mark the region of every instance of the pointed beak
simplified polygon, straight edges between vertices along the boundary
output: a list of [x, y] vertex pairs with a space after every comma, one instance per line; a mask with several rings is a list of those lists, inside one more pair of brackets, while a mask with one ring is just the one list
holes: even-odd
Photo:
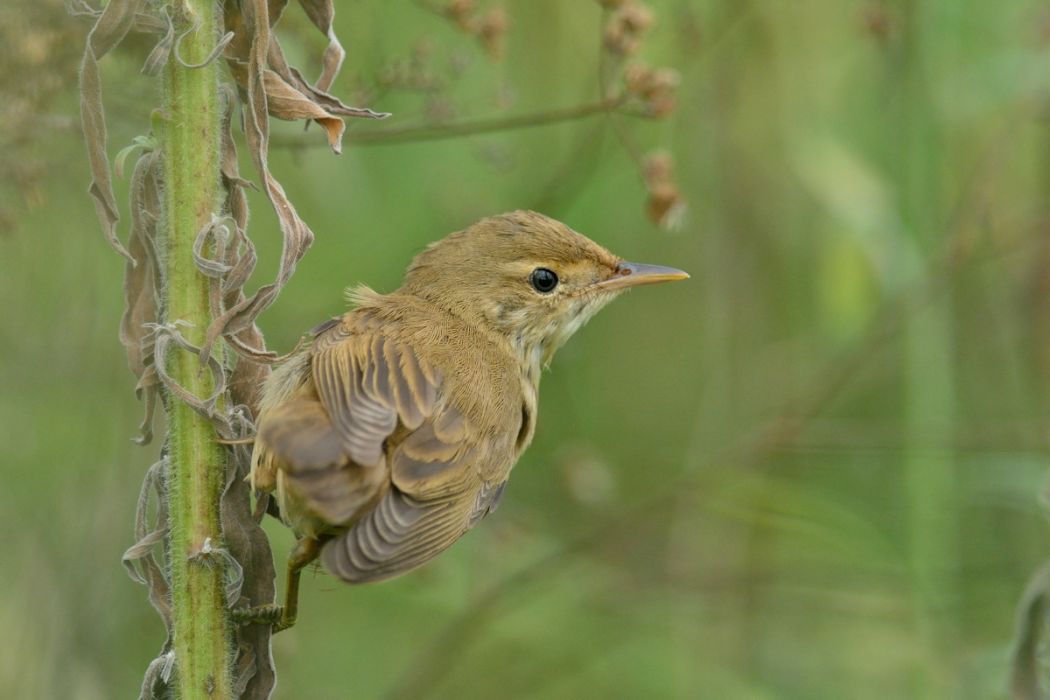
[[596, 287], [604, 291], [620, 290], [632, 287], [671, 281], [689, 279], [689, 274], [681, 270], [670, 267], [637, 263], [622, 262], [618, 266], [614, 276], [597, 284]]

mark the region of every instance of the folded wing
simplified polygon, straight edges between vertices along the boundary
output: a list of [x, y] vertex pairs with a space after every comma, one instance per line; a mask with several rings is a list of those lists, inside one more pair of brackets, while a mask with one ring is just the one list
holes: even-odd
[[332, 573], [349, 582], [363, 582], [390, 577], [414, 569], [451, 545], [492, 507], [501, 487], [483, 482], [475, 463], [485, 457], [486, 445], [479, 442], [467, 419], [443, 398], [440, 372], [420, 360], [410, 347], [383, 334], [378, 328], [349, 328], [342, 324], [323, 331], [314, 346], [311, 367], [316, 395], [285, 403], [274, 416], [260, 427], [260, 440], [273, 450], [294, 492], [331, 524], [351, 524], [350, 528], [325, 544], [321, 560]]

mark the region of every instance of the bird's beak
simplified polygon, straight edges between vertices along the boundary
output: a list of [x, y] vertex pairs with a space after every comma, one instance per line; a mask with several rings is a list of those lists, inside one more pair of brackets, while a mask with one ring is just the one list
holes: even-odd
[[604, 291], [611, 291], [649, 284], [687, 279], [689, 274], [679, 269], [663, 266], [637, 263], [623, 262], [618, 265], [614, 276], [606, 280], [597, 283], [596, 287]]

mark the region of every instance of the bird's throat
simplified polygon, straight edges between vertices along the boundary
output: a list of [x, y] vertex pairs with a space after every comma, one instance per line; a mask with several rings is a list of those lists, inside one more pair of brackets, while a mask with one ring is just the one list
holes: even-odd
[[538, 387], [543, 368], [549, 360], [548, 349], [543, 342], [530, 342], [518, 336], [511, 341], [521, 372], [522, 380], [534, 390]]

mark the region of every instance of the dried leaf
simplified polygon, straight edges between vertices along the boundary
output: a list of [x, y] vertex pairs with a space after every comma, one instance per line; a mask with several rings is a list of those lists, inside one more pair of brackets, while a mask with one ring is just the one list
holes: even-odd
[[[166, 638], [159, 655], [147, 668], [140, 693], [140, 698], [163, 697], [164, 689], [170, 676], [173, 661], [172, 642], [173, 627], [170, 603], [170, 586], [164, 568], [154, 555], [155, 545], [162, 542], [168, 527], [168, 515], [165, 483], [168, 461], [166, 456], [150, 467], [144, 478], [136, 510], [134, 531], [137, 542], [123, 554], [122, 561], [132, 580], [147, 586], [150, 602], [163, 620], [166, 631]], [[157, 504], [154, 520], [151, 526], [148, 514], [151, 495], [155, 496]]]
[[106, 150], [107, 134], [101, 92], [101, 81], [97, 62], [121, 41], [132, 27], [144, 0], [111, 0], [100, 14], [87, 39], [81, 66], [80, 86], [81, 120], [87, 146], [92, 179], [89, 191], [94, 200], [97, 214], [105, 236], [112, 248], [133, 263], [133, 258], [117, 238], [116, 227], [119, 219]]
[[[231, 266], [223, 262], [226, 257], [225, 250], [228, 242], [232, 237], [225, 218], [213, 215], [212, 219], [198, 232], [192, 247], [192, 254], [199, 271], [207, 277], [220, 280], [231, 270]], [[203, 249], [210, 242], [215, 246], [216, 254], [214, 258], [209, 258], [204, 254]]]
[[265, 348], [264, 338], [260, 330], [254, 325], [234, 335], [227, 337], [227, 342], [236, 347], [239, 357], [230, 377], [229, 386], [232, 400], [247, 407], [253, 416], [258, 415], [263, 385], [271, 371], [270, 365], [277, 360], [276, 354], [257, 350], [257, 348]]
[[[119, 337], [127, 353], [129, 367], [138, 379], [136, 393], [145, 403], [145, 410], [139, 436], [136, 440], [139, 444], [148, 444], [152, 436], [152, 423], [158, 380], [153, 369], [153, 335], [147, 331], [147, 325], [157, 323], [159, 307], [157, 285], [158, 275], [155, 250], [156, 227], [160, 216], [160, 200], [158, 180], [161, 161], [157, 152], [150, 150], [140, 157], [133, 172], [130, 185], [130, 230], [128, 247], [131, 258], [125, 265], [124, 287], [125, 309], [121, 319]], [[143, 145], [149, 141], [141, 136]]]
[[268, 52], [268, 59], [269, 67], [297, 90], [331, 114], [361, 118], [374, 119], [384, 119], [390, 116], [389, 113], [376, 112], [370, 109], [354, 107], [342, 103], [339, 99], [328, 93], [309, 84], [298, 70], [294, 67], [289, 65], [278, 42], [274, 40], [270, 45]]
[[182, 58], [180, 52], [180, 46], [183, 39], [190, 34], [196, 32], [199, 28], [201, 24], [199, 17], [196, 23], [188, 29], [176, 39], [173, 47], [175, 58], [179, 64], [188, 69], [199, 69], [207, 66], [221, 55], [234, 38], [234, 32], [228, 31], [220, 38], [216, 45], [203, 60], [198, 63], [191, 63]]
[[140, 691], [139, 700], [168, 700], [171, 696], [169, 685], [169, 681], [172, 675], [175, 660], [174, 651], [169, 649], [156, 658], [148, 665]]
[[[229, 64], [245, 95], [244, 128], [249, 151], [263, 184], [264, 190], [272, 204], [280, 225], [283, 241], [279, 271], [275, 281], [259, 288], [252, 297], [240, 300], [212, 322], [206, 334], [204, 346], [209, 348], [219, 336], [237, 333], [253, 326], [254, 320], [273, 300], [294, 271], [295, 266], [313, 240], [313, 234], [298, 215], [280, 184], [272, 175], [268, 166], [268, 108], [264, 74], [270, 41], [270, 18], [271, 6], [262, 0], [247, 0], [239, 5], [240, 14], [226, 4], [227, 29], [233, 29], [237, 35], [226, 53], [232, 56]], [[242, 51], [248, 51], [247, 64], [235, 57]], [[278, 3], [281, 7], [275, 11], [276, 17], [284, 3]]]
[[[270, 64], [274, 68], [265, 68], [263, 75], [263, 88], [267, 101], [268, 115], [287, 121], [312, 120], [324, 127], [329, 145], [336, 154], [341, 153], [345, 125], [340, 116], [349, 116], [362, 118], [381, 119], [390, 115], [368, 109], [349, 106], [334, 97], [309, 85], [298, 71], [285, 63], [280, 49], [271, 51], [272, 58]], [[246, 84], [248, 67], [242, 63], [230, 62], [231, 72], [240, 85]]]
[[[135, 13], [134, 19], [131, 30], [142, 33], [164, 33], [165, 27], [163, 20], [159, 19], [156, 14], [148, 11], [140, 11]], [[103, 9], [96, 9], [83, 0], [67, 0], [66, 5], [67, 12], [74, 17], [86, 17], [97, 20], [102, 13]]]
[[123, 179], [126, 160], [135, 149], [141, 148], [145, 150], [152, 150], [156, 148], [156, 141], [150, 137], [144, 136], [138, 136], [133, 139], [131, 144], [120, 150], [114, 160], [114, 171], [117, 177]]
[[171, 18], [168, 6], [163, 6], [161, 12], [166, 22], [166, 28], [162, 37], [150, 52], [141, 70], [144, 75], [157, 76], [166, 64], [174, 43], [175, 31], [174, 23]]
[[345, 51], [338, 40], [333, 30], [334, 8], [331, 0], [300, 0], [300, 4], [310, 20], [322, 33], [326, 35], [329, 41], [322, 58], [322, 71], [320, 76], [313, 86], [319, 91], [326, 92], [330, 89], [340, 69], [345, 58]]
[[342, 137], [345, 130], [345, 125], [342, 119], [328, 112], [291, 85], [275, 72], [267, 69], [264, 74], [264, 85], [268, 102], [268, 110], [271, 115], [284, 120], [310, 119], [317, 122], [325, 129], [329, 145], [335, 153], [340, 154]]
[[227, 606], [231, 607], [240, 599], [244, 578], [243, 566], [233, 556], [227, 548], [215, 545], [211, 537], [206, 537], [200, 549], [189, 554], [188, 559], [204, 564], [209, 567], [220, 564], [225, 580], [224, 593]]
[[[153, 433], [153, 417], [155, 413], [158, 392], [155, 381], [139, 393], [144, 397], [144, 411], [143, 418], [139, 427], [139, 433], [137, 437], [133, 438], [133, 442], [141, 446], [147, 445], [152, 441]], [[149, 373], [155, 376], [154, 372]]]
[[221, 435], [225, 437], [230, 433], [225, 417], [217, 411], [218, 400], [226, 392], [226, 380], [225, 369], [215, 357], [208, 357], [207, 364], [213, 376], [214, 392], [206, 398], [195, 395], [180, 384], [166, 370], [169, 346], [173, 343], [180, 349], [200, 355], [201, 349], [188, 341], [178, 330], [179, 325], [190, 325], [183, 320], [168, 324], [147, 324], [146, 328], [154, 334], [154, 368], [160, 381], [171, 395], [182, 401], [199, 414], [212, 420]]
[[[234, 446], [232, 458], [227, 461], [226, 486], [220, 501], [220, 511], [224, 540], [231, 554], [243, 568], [243, 579], [240, 591], [242, 604], [250, 606], [273, 602], [275, 594], [275, 570], [268, 538], [251, 511], [250, 487], [246, 480], [250, 462], [250, 451], [243, 446]], [[239, 628], [239, 649], [236, 680], [240, 697], [255, 700], [264, 700], [270, 697], [276, 681], [274, 665], [270, 648], [271, 628], [266, 625], [250, 625]]]
[[[298, 71], [288, 65], [271, 29], [287, 5], [286, 0], [247, 0], [225, 5], [226, 29], [235, 35], [224, 52], [245, 104], [243, 123], [247, 145], [265, 192], [277, 215], [283, 238], [282, 252], [277, 278], [271, 283], [263, 285], [249, 298], [239, 293], [255, 264], [254, 250], [246, 237], [240, 246], [245, 252], [232, 267], [223, 286], [225, 310], [215, 318], [207, 331], [202, 347], [203, 357], [207, 357], [219, 337], [240, 338], [229, 343], [242, 358], [273, 360], [275, 356], [251, 345], [262, 337], [253, 324], [258, 315], [273, 302], [313, 240], [313, 233], [300, 217], [268, 166], [268, 114], [283, 119], [306, 119], [318, 121], [325, 128], [330, 146], [338, 153], [345, 126], [339, 116], [383, 118], [385, 114], [346, 105], [323, 90], [334, 77], [337, 62], [326, 59], [328, 67], [317, 87], [309, 85]], [[223, 174], [229, 192], [228, 203], [230, 212], [242, 231], [247, 219], [240, 178], [236, 173], [236, 155], [228, 134], [224, 139]], [[304, 9], [313, 22], [327, 34], [332, 35], [331, 23], [333, 12], [329, 2], [303, 2]], [[255, 375], [263, 374], [268, 370], [256, 370]]]

